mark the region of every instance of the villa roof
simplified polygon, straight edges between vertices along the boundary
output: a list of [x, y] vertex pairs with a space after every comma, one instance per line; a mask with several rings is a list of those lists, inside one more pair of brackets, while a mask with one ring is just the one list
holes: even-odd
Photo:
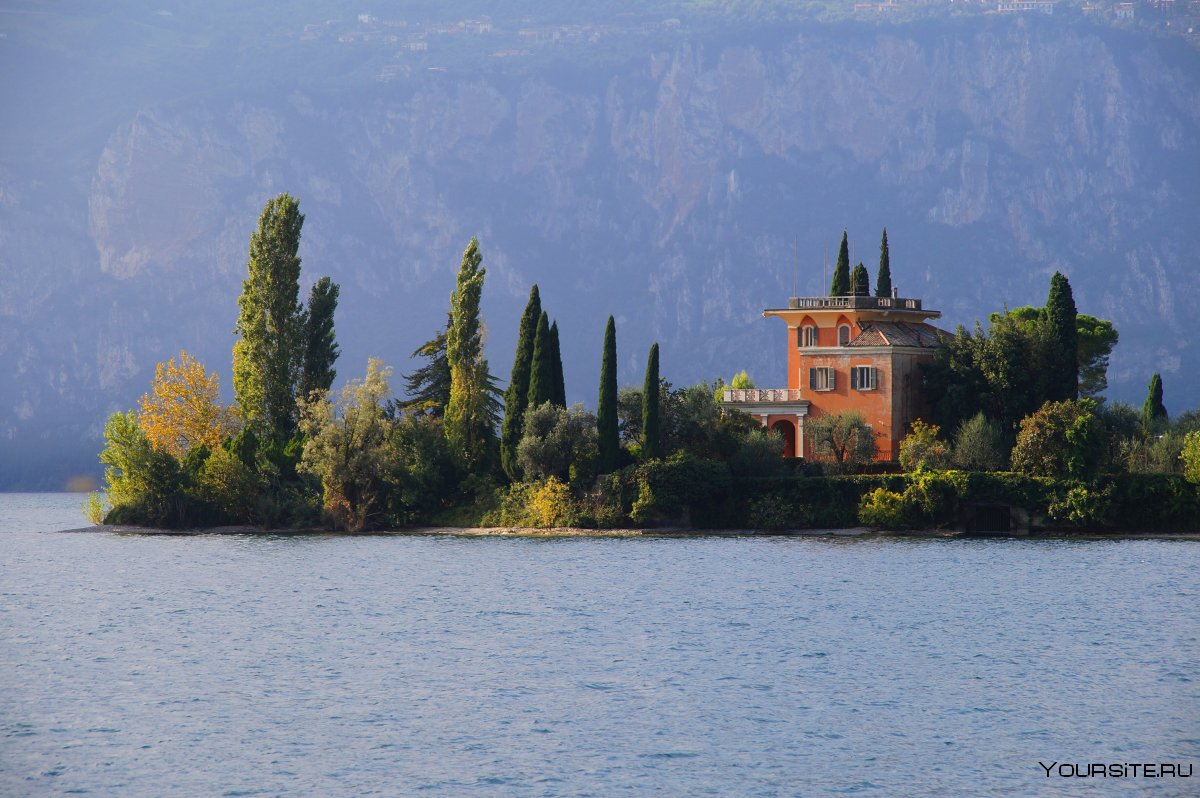
[[905, 322], [864, 321], [861, 326], [861, 332], [848, 343], [849, 347], [877, 347], [882, 346], [905, 347], [936, 348], [949, 334], [929, 324], [923, 323], [916, 324]]

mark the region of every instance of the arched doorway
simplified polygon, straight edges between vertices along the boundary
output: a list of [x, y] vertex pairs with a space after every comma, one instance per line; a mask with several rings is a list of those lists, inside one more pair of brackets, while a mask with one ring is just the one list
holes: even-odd
[[776, 421], [771, 425], [771, 429], [783, 437], [785, 443], [784, 458], [794, 458], [796, 455], [796, 428], [792, 421], [781, 419]]

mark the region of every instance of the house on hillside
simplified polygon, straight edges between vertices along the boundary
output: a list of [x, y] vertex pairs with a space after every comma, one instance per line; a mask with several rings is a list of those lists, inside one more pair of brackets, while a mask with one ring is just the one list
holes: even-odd
[[783, 319], [787, 332], [787, 389], [725, 389], [722, 405], [755, 415], [763, 425], [780, 432], [786, 441], [786, 457], [805, 457], [806, 446], [804, 427], [805, 418], [848, 411], [860, 412], [875, 433], [878, 460], [897, 460], [900, 442], [913, 420], [929, 417], [930, 399], [923, 394], [922, 366], [931, 362], [946, 333], [927, 322], [940, 317], [940, 311], [925, 309], [918, 298], [851, 296], [791, 297], [787, 308], [763, 310], [763, 316]]

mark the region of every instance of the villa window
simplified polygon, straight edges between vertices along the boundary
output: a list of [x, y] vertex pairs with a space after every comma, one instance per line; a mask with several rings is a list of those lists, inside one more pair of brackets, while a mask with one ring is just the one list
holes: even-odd
[[798, 330], [799, 347], [814, 347], [818, 345], [818, 336], [816, 327], [809, 325]]
[[851, 389], [860, 391], [873, 390], [878, 389], [878, 369], [871, 366], [853, 366], [850, 371], [851, 379]]
[[815, 391], [831, 391], [835, 389], [836, 385], [836, 371], [831, 368], [809, 368], [809, 388]]
[[850, 342], [851, 330], [850, 325], [842, 325], [838, 327], [838, 346], [846, 346]]

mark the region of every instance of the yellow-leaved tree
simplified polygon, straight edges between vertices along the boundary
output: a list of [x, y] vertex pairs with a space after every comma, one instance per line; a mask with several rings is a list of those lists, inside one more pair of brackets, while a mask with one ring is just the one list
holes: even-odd
[[216, 373], [207, 371], [200, 362], [185, 351], [181, 351], [177, 363], [175, 358], [158, 364], [152, 390], [141, 398], [138, 420], [138, 425], [154, 448], [180, 458], [189, 450], [203, 444], [214, 450], [240, 430], [240, 421], [235, 407], [222, 404], [219, 399], [219, 380]]

